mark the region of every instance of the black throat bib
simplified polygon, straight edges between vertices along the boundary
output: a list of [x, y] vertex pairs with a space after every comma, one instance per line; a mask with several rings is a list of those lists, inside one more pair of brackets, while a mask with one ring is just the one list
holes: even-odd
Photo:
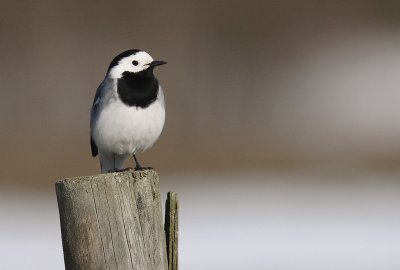
[[159, 84], [157, 79], [154, 77], [152, 68], [148, 69], [137, 73], [128, 72], [124, 72], [121, 77], [117, 82], [117, 90], [119, 97], [123, 103], [129, 106], [134, 106], [142, 108], [146, 108], [157, 99]]

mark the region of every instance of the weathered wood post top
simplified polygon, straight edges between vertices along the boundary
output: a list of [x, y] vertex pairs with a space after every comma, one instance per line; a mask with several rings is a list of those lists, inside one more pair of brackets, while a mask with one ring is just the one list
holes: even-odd
[[[128, 171], [72, 178], [59, 181], [55, 184], [57, 196], [60, 218], [65, 266], [66, 270], [96, 270], [100, 269], [117, 270], [168, 270], [168, 261], [176, 261], [177, 255], [168, 260], [165, 232], [176, 236], [166, 238], [174, 240], [177, 238], [177, 226], [174, 221], [168, 220], [164, 231], [163, 219], [160, 196], [159, 177], [154, 170], [137, 171], [129, 170]], [[168, 198], [174, 197], [176, 208], [168, 211], [174, 211], [172, 217], [177, 218], [177, 202], [176, 193], [169, 193]], [[168, 255], [173, 256], [176, 250], [171, 251], [171, 247], [178, 248], [176, 243], [169, 245]], [[172, 230], [168, 224], [174, 224]], [[172, 216], [168, 212], [166, 216]]]

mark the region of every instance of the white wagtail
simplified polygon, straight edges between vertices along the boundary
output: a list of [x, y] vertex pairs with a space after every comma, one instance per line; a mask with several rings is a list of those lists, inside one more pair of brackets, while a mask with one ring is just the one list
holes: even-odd
[[136, 154], [144, 151], [153, 145], [160, 135], [164, 126], [165, 116], [165, 107], [163, 91], [153, 73], [155, 67], [167, 63], [163, 61], [155, 61], [149, 54], [144, 51], [134, 49], [123, 52], [114, 58], [110, 64], [105, 77], [97, 90], [91, 111], [90, 127], [91, 131], [91, 148], [93, 157], [99, 155], [101, 169], [101, 173], [122, 170], [124, 161], [129, 155], [133, 155], [136, 165], [135, 170], [143, 169], [137, 159]]

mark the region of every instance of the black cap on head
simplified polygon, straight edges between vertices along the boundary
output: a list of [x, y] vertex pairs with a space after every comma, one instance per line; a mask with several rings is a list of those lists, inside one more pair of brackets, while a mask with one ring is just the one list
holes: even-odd
[[125, 51], [116, 56], [111, 62], [109, 66], [108, 71], [115, 66], [118, 65], [119, 61], [124, 58], [129, 56], [132, 55], [137, 54], [135, 53], [142, 51], [138, 49], [131, 49], [126, 51]]

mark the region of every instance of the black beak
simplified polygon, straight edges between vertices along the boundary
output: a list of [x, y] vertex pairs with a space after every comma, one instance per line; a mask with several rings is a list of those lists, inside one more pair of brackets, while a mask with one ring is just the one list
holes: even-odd
[[148, 65], [151, 67], [153, 67], [163, 65], [167, 63], [168, 62], [162, 61], [153, 61]]

